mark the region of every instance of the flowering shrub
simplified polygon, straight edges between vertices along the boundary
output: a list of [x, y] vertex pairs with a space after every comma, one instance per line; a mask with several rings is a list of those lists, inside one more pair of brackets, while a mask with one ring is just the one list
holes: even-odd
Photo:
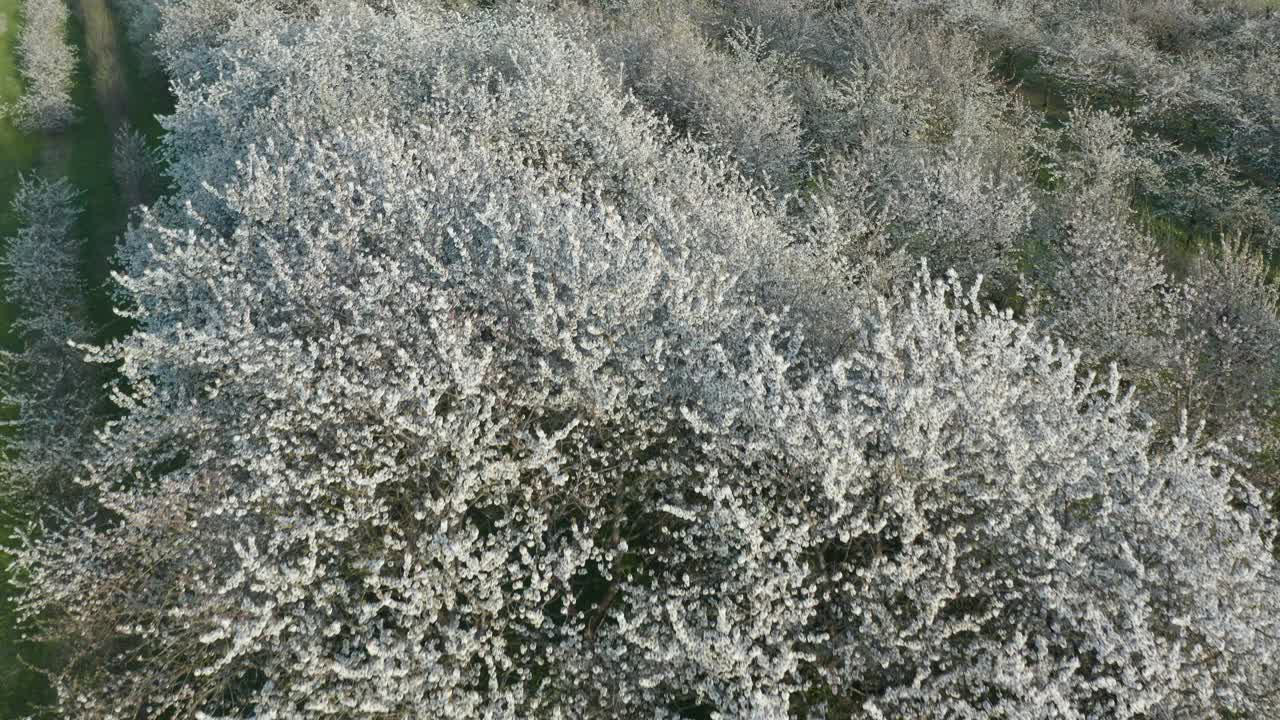
[[1146, 425], [1114, 370], [1100, 382], [1075, 353], [1022, 320], [983, 304], [977, 282], [931, 278], [926, 267], [896, 283], [895, 296], [836, 291], [850, 281], [713, 147], [680, 137], [636, 102], [567, 20], [524, 10], [462, 15], [405, 9], [236, 19], [207, 53], [209, 72], [181, 83], [166, 142], [177, 194], [144, 212], [122, 245], [119, 300], [137, 329], [93, 355], [121, 368], [113, 396], [123, 412], [105, 425], [79, 479], [93, 505], [30, 533], [17, 560], [25, 614], [69, 653], [55, 677], [61, 713], [76, 717], [870, 717], [1194, 717], [1276, 713], [1280, 609], [1271, 527], [1258, 492], [1189, 429], [1165, 438]]
[[12, 114], [17, 124], [27, 131], [59, 132], [73, 124], [76, 118], [76, 108], [71, 95], [76, 65], [76, 51], [65, 38], [69, 13], [63, 0], [25, 0], [22, 13], [23, 19], [22, 31], [17, 44], [17, 54], [25, 87], [23, 95], [7, 111]]
[[786, 191], [796, 188], [805, 154], [799, 111], [788, 96], [782, 69], [773, 64], [760, 35], [740, 29], [725, 38], [725, 53], [710, 47], [691, 18], [673, 17], [670, 9], [645, 8], [643, 3], [623, 8], [600, 44], [607, 66], [621, 67], [627, 84], [647, 106], [727, 150], [747, 174], [762, 183]]
[[73, 479], [98, 417], [96, 410], [98, 374], [83, 363], [84, 350], [75, 346], [93, 341], [93, 330], [85, 319], [84, 290], [77, 273], [81, 244], [71, 231], [80, 211], [79, 194], [64, 178], [56, 181], [22, 178], [11, 206], [22, 225], [15, 236], [8, 238], [2, 262], [7, 276], [3, 287], [18, 311], [13, 325], [23, 347], [4, 353], [3, 403], [16, 411], [16, 418], [7, 422], [4, 446], [5, 477], [0, 482], [0, 495], [8, 505], [17, 505], [34, 500], [54, 504], [75, 496]]

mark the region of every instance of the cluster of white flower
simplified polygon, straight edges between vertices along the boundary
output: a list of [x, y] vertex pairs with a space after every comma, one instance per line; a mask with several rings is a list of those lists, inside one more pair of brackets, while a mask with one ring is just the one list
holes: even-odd
[[[921, 30], [908, 18], [794, 0], [745, 0], [711, 8], [541, 7], [459, 12], [404, 2], [385, 7], [276, 0], [249, 14], [227, 0], [162, 0], [158, 43], [180, 98], [165, 139], [174, 194], [142, 213], [120, 248], [119, 299], [135, 330], [92, 356], [121, 370], [112, 397], [123, 412], [103, 426], [78, 481], [93, 503], [28, 533], [16, 561], [24, 617], [66, 651], [54, 679], [63, 716], [250, 718], [1186, 718], [1280, 714], [1280, 576], [1267, 500], [1215, 438], [1251, 426], [1278, 342], [1274, 292], [1256, 258], [1237, 243], [1202, 261], [1177, 293], [1128, 213], [1124, 186], [1143, 169], [1119, 118], [1080, 113], [1051, 148], [1006, 94], [982, 78], [973, 40]], [[981, 274], [1011, 286], [1019, 250], [1040, 232], [1052, 247], [1027, 318], [991, 307]], [[1136, 382], [1180, 417], [1154, 425], [1115, 365], [1136, 368]], [[1036, 190], [1025, 156], [1044, 151], [1057, 161], [1053, 192]], [[1162, 337], [1197, 342], [1180, 365], [1141, 351]], [[709, 71], [679, 67], [701, 61], [739, 77], [716, 91]], [[1200, 433], [1180, 418], [1207, 408], [1215, 422]], [[958, 270], [932, 277], [920, 254], [938, 257]], [[814, 193], [801, 204], [789, 192], [812, 179]], [[1185, 372], [1161, 386], [1163, 367]]]
[[71, 480], [77, 472], [82, 446], [91, 441], [100, 376], [82, 361], [84, 350], [74, 346], [94, 341], [93, 332], [85, 317], [84, 290], [78, 274], [80, 243], [72, 230], [80, 211], [79, 194], [64, 178], [56, 181], [23, 178], [12, 203], [13, 210], [22, 227], [7, 243], [2, 261], [7, 276], [3, 288], [17, 311], [13, 326], [22, 343], [21, 349], [0, 353], [4, 368], [3, 403], [16, 411], [16, 417], [5, 422], [4, 477], [0, 484], [0, 496], [8, 506], [26, 501], [60, 502], [76, 496]]
[[667, 116], [676, 126], [721, 145], [740, 165], [745, 173], [783, 192], [793, 190], [801, 180], [805, 152], [799, 109], [789, 96], [779, 57], [768, 52], [761, 34], [738, 28], [722, 40], [726, 53], [713, 48], [699, 23], [688, 14], [691, 8], [634, 1], [590, 17], [589, 32], [597, 39], [606, 67], [621, 69], [626, 83], [649, 108]]
[[69, 12], [64, 0], [24, 0], [22, 15], [22, 30], [17, 46], [17, 53], [25, 88], [23, 95], [10, 108], [5, 108], [22, 128], [29, 131], [58, 132], [73, 124], [76, 118], [76, 108], [71, 95], [76, 67], [76, 52], [66, 39]]
[[[1274, 4], [1235, 0], [1214, 3], [1201, 0], [1102, 0], [1086, 3], [1037, 0], [963, 0], [943, 3], [932, 0], [893, 0], [903, 11], [967, 30], [985, 47], [1003, 56], [1015, 75], [1045, 93], [1091, 106], [1102, 105], [1131, 114], [1131, 121], [1142, 131], [1171, 142], [1162, 154], [1166, 171], [1175, 176], [1169, 186], [1151, 189], [1151, 199], [1165, 212], [1211, 228], [1221, 224], [1242, 225], [1268, 243], [1272, 252], [1280, 248], [1280, 194], [1275, 190], [1280, 171], [1280, 87], [1273, 75], [1280, 62], [1280, 14]], [[1232, 204], [1230, 209], [1205, 207], [1179, 211], [1191, 188], [1209, 183], [1215, 196]]]

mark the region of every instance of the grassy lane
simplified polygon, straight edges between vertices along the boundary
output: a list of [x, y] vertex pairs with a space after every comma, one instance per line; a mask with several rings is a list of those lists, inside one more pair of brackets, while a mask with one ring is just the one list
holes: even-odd
[[[78, 12], [72, 12], [71, 37], [79, 51], [81, 60], [77, 73], [74, 100], [81, 113], [81, 120], [71, 132], [71, 149], [67, 175], [76, 188], [82, 191], [84, 210], [76, 229], [84, 241], [82, 248], [82, 275], [90, 287], [89, 317], [94, 326], [101, 327], [111, 322], [113, 316], [106, 284], [117, 237], [126, 226], [128, 209], [116, 188], [111, 167], [113, 130], [98, 101], [91, 64], [94, 56], [86, 47], [86, 26]], [[77, 5], [73, 0], [70, 7], [78, 11]]]
[[71, 0], [76, 22], [75, 39], [83, 60], [75, 98], [77, 106], [85, 110], [85, 121], [77, 129], [71, 155], [70, 180], [85, 193], [86, 210], [78, 229], [84, 238], [83, 271], [91, 290], [89, 318], [103, 332], [103, 338], [119, 336], [126, 327], [113, 313], [108, 283], [118, 237], [126, 227], [130, 207], [125, 198], [138, 195], [138, 189], [118, 188], [111, 170], [114, 132], [127, 122], [153, 138], [158, 137], [159, 127], [154, 115], [172, 112], [172, 102], [165, 80], [160, 76], [144, 77], [138, 70], [137, 58], [133, 57], [105, 0]]

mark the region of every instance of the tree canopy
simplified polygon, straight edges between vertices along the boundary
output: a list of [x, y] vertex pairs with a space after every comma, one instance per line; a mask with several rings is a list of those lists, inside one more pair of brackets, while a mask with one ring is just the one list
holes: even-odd
[[[999, 25], [995, 6], [894, 1], [890, 10], [777, 0], [662, 5], [540, 3], [487, 9], [387, 4], [163, 0], [142, 18], [180, 99], [163, 139], [169, 193], [139, 215], [120, 245], [117, 299], [131, 332], [87, 353], [117, 373], [111, 414], [77, 458], [76, 496], [30, 528], [15, 564], [26, 619], [66, 651], [54, 673], [60, 713], [69, 717], [334, 718], [436, 717], [1261, 718], [1280, 713], [1280, 576], [1268, 503], [1280, 322], [1258, 237], [1244, 228], [1182, 273], [1170, 268], [1130, 202], [1174, 173], [1157, 152], [1173, 101], [1098, 81], [1076, 35], [1045, 39], [1060, 15]], [[1080, 107], [1058, 126], [1042, 126], [994, 75], [988, 48], [1026, 37], [1054, 78], [1144, 99], [1142, 108]], [[31, 213], [7, 261], [20, 270], [33, 232], [65, 236], [66, 226]], [[970, 31], [928, 29], [927, 18], [960, 14]], [[1262, 160], [1230, 172], [1271, 172]]]

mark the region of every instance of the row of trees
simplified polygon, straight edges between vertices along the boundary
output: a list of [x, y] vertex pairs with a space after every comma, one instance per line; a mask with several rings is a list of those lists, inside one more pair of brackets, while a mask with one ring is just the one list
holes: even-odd
[[1086, 3], [972, 0], [945, 3], [909, 0], [909, 12], [968, 29], [980, 44], [1001, 56], [1004, 70], [1011, 76], [1062, 101], [1104, 106], [1124, 113], [1143, 134], [1147, 153], [1164, 168], [1171, 182], [1144, 187], [1144, 199], [1162, 214], [1204, 231], [1237, 225], [1274, 252], [1280, 239], [1275, 228], [1280, 217], [1280, 196], [1275, 191], [1280, 178], [1280, 92], [1270, 73], [1280, 61], [1280, 12], [1264, 3], [1193, 0], [1108, 0]]
[[132, 208], [139, 206], [156, 195], [157, 179], [160, 173], [161, 164], [154, 149], [150, 146], [142, 132], [125, 122], [116, 131], [112, 139], [112, 173], [117, 188], [127, 207]]
[[[1275, 487], [1276, 395], [1280, 390], [1280, 319], [1261, 258], [1280, 237], [1280, 194], [1247, 163], [1265, 158], [1241, 128], [1249, 126], [1267, 143], [1280, 142], [1266, 119], [1245, 113], [1204, 119], [1222, 141], [1207, 149], [1153, 120], [1164, 106], [1139, 109], [1109, 102], [1100, 84], [1063, 118], [1047, 123], [994, 68], [993, 52], [1058, 58], [1056, 68], [1083, 61], [1064, 43], [1113, 16], [1119, 28], [1155, 21], [1132, 5], [1101, 3], [1089, 11], [1021, 7], [1024, 39], [1013, 34], [1015, 3], [987, 6], [901, 2], [877, 6], [767, 0], [727, 2], [554, 4], [551, 11], [645, 107], [732, 157], [740, 170], [787, 207], [782, 222], [835, 272], [830, 282], [850, 293], [891, 294], [913, 282], [919, 256], [968, 278], [986, 277], [990, 300], [1021, 305], [1029, 321], [1073, 343], [1096, 369], [1115, 361], [1146, 393], [1146, 408], [1168, 433], [1176, 432], [1185, 411], [1193, 425], [1204, 421], [1212, 437], [1255, 463], [1249, 472], [1261, 486]], [[1176, 60], [1204, 73], [1195, 90], [1263, 102], [1271, 90], [1255, 86], [1273, 48], [1276, 15], [1243, 9], [1198, 7], [1198, 51]], [[1169, 257], [1148, 228], [1152, 212], [1164, 222], [1191, 229], [1210, 228], [1230, 246], [1198, 257]], [[1247, 56], [1257, 62], [1243, 82], [1213, 83], [1211, 75]], [[1056, 79], [1049, 91], [1071, 93], [1045, 59], [1036, 80]], [[807, 316], [811, 337], [822, 321]]]
[[[1174, 0], [1136, 3], [1124, 0], [1088, 3], [901, 0], [885, 3], [833, 3], [822, 0], [684, 0], [662, 3], [566, 3], [557, 12], [591, 18], [590, 31], [611, 70], [621, 68], [629, 88], [652, 109], [666, 114], [680, 127], [713, 139], [737, 156], [745, 170], [787, 192], [804, 184], [816, 161], [849, 148], [874, 129], [876, 147], [888, 142], [895, 156], [909, 143], [935, 145], [948, 138], [983, 139], [983, 145], [963, 152], [1001, 151], [1001, 171], [1012, 170], [1007, 160], [1026, 158], [1026, 129], [1029, 115], [1010, 111], [1009, 80], [1057, 104], [1068, 103], [1120, 113], [1136, 131], [1132, 148], [1161, 172], [1134, 180], [1135, 199], [1160, 219], [1200, 234], [1240, 231], [1263, 249], [1276, 247], [1280, 210], [1274, 151], [1280, 98], [1268, 72], [1279, 60], [1280, 16], [1245, 3]], [[227, 0], [119, 0], [133, 19], [132, 28], [180, 77], [200, 71], [199, 48], [208, 47], [242, 10]], [[296, 17], [343, 4], [331, 0], [276, 0], [271, 6]], [[879, 98], [868, 104], [867, 90]]]
[[30, 132], [56, 133], [66, 129], [76, 121], [76, 107], [71, 96], [77, 63], [76, 51], [66, 39], [69, 12], [64, 0], [25, 0], [23, 7], [23, 24], [17, 47], [18, 60], [25, 87], [23, 95], [10, 107], [4, 108], [22, 128]]
[[22, 349], [3, 352], [3, 404], [17, 411], [17, 417], [7, 423], [0, 497], [9, 509], [34, 502], [47, 508], [72, 504], [81, 494], [73, 481], [99, 415], [97, 406], [102, 378], [83, 362], [85, 344], [95, 336], [85, 316], [85, 289], [79, 278], [80, 242], [72, 230], [81, 209], [79, 193], [64, 179], [53, 181], [28, 177], [21, 182], [11, 205], [21, 227], [15, 236], [8, 238], [3, 257], [5, 295], [17, 312], [12, 327], [21, 339]]
[[1276, 380], [1276, 292], [1255, 249], [1234, 239], [1174, 277], [1129, 206], [1135, 178], [1156, 172], [1124, 116], [1082, 109], [1063, 127], [1043, 127], [995, 77], [973, 37], [928, 28], [904, 12], [765, 0], [696, 5], [548, 5], [458, 12], [429, 4], [263, 3], [161, 0], [154, 40], [180, 98], [164, 143], [174, 194], [146, 211], [120, 248], [119, 303], [137, 329], [92, 355], [121, 369], [112, 397], [121, 410], [85, 451], [77, 485], [86, 502], [33, 527], [17, 560], [26, 619], [68, 653], [53, 675], [65, 717], [993, 717], [1094, 718], [1267, 717], [1280, 712], [1280, 584], [1263, 464]]

